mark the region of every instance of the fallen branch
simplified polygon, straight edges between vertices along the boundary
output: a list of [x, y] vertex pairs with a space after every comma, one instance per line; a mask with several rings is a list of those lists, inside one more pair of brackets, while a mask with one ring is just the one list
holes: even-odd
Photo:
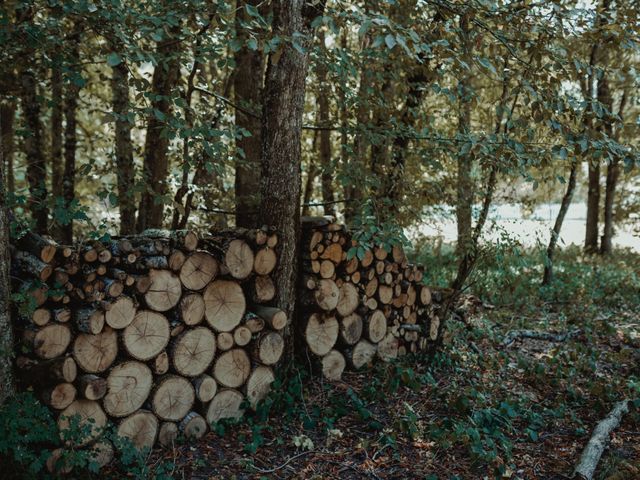
[[508, 332], [503, 341], [502, 342], [502, 347], [508, 347], [516, 340], [526, 338], [556, 342], [563, 342], [570, 338], [574, 337], [581, 332], [577, 329], [572, 331], [564, 333], [559, 333], [543, 332], [532, 330], [516, 330]]
[[623, 400], [618, 402], [605, 419], [599, 422], [595, 428], [591, 437], [585, 448], [575, 469], [573, 475], [585, 480], [590, 480], [592, 479], [601, 456], [609, 439], [611, 432], [617, 428], [624, 414], [628, 413], [628, 400]]

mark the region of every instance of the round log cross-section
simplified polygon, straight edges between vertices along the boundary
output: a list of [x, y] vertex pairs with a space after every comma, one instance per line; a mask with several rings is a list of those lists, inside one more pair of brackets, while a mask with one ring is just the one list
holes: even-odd
[[246, 242], [239, 239], [235, 239], [230, 242], [224, 257], [224, 262], [232, 277], [241, 280], [246, 278], [252, 273], [254, 262], [254, 255], [252, 250]]
[[312, 352], [317, 355], [322, 356], [326, 355], [334, 346], [337, 340], [339, 332], [339, 325], [337, 320], [334, 316], [324, 317], [318, 314], [312, 314], [308, 319], [304, 334], [306, 342]]
[[170, 375], [162, 378], [153, 394], [151, 403], [153, 412], [161, 419], [171, 421], [177, 421], [182, 419], [191, 409], [195, 400], [195, 394], [194, 389], [190, 382], [182, 376]]
[[210, 403], [207, 410], [206, 417], [207, 423], [211, 425], [224, 418], [241, 418], [244, 412], [241, 408], [241, 405], [244, 399], [243, 395], [235, 389], [223, 389], [218, 393]]
[[[98, 402], [83, 399], [79, 399], [70, 404], [66, 409], [62, 411], [58, 421], [58, 428], [63, 439], [68, 443], [73, 443], [78, 446], [82, 446], [87, 444], [98, 437], [101, 433], [107, 422], [107, 417]], [[71, 439], [67, 438], [69, 435], [68, 431], [72, 425], [77, 426], [81, 432], [86, 432], [85, 438], [77, 438], [73, 434]], [[74, 419], [77, 418], [77, 424]]]
[[158, 430], [158, 418], [152, 413], [145, 410], [141, 410], [134, 413], [122, 421], [117, 430], [118, 437], [128, 438], [138, 450], [146, 450], [152, 448], [156, 438]]
[[213, 256], [206, 252], [202, 251], [197, 251], [189, 256], [184, 263], [180, 271], [180, 280], [186, 289], [197, 291], [201, 290], [218, 274], [219, 268], [217, 260]]
[[148, 397], [151, 390], [153, 380], [152, 373], [148, 366], [142, 363], [134, 361], [129, 361], [120, 364], [113, 368], [107, 378], [107, 393], [104, 398], [103, 403], [106, 412], [110, 415], [116, 417], [124, 417], [138, 410], [144, 403]]
[[200, 375], [209, 367], [213, 360], [216, 352], [216, 339], [214, 334], [206, 327], [198, 327], [181, 334], [176, 340], [172, 349], [172, 362], [175, 369], [179, 374], [191, 377]]
[[149, 287], [144, 296], [146, 302], [148, 307], [156, 311], [163, 312], [169, 310], [175, 306], [180, 299], [182, 292], [182, 286], [179, 278], [174, 273], [169, 270], [152, 270], [149, 273], [148, 277], [150, 282]]
[[236, 348], [223, 353], [215, 362], [213, 371], [215, 379], [222, 385], [227, 387], [236, 388], [244, 384], [248, 377], [251, 371], [251, 364], [248, 356], [245, 350]]
[[216, 331], [223, 332], [230, 332], [241, 322], [246, 306], [246, 302], [244, 294], [239, 284], [233, 281], [217, 280], [208, 285], [204, 293], [205, 307], [205, 316], [208, 322]]
[[170, 328], [168, 320], [162, 314], [149, 310], [141, 310], [137, 314], [131, 324], [125, 328], [122, 338], [124, 346], [128, 353], [134, 358], [138, 360], [147, 361], [158, 355], [167, 346], [170, 336]]
[[257, 366], [250, 375], [247, 381], [246, 393], [251, 407], [255, 410], [257, 404], [267, 396], [275, 379], [273, 371], [270, 367], [262, 366]]
[[111, 365], [115, 359], [117, 354], [118, 348], [117, 336], [114, 330], [106, 326], [102, 333], [97, 335], [83, 334], [79, 334], [76, 338], [73, 347], [73, 355], [78, 366], [83, 370], [89, 373], [97, 373], [105, 371]]

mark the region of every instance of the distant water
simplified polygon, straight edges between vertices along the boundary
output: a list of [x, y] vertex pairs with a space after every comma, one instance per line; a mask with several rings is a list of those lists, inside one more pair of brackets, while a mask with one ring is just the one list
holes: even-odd
[[[495, 205], [492, 209], [483, 236], [484, 241], [494, 242], [506, 237], [520, 242], [526, 246], [531, 247], [541, 243], [546, 246], [550, 237], [550, 232], [561, 205], [552, 203], [538, 206], [533, 212], [526, 212], [520, 205], [514, 204]], [[567, 212], [560, 235], [559, 246], [567, 246], [573, 244], [582, 245], [584, 241], [586, 218], [586, 204], [572, 204]], [[447, 218], [442, 218], [411, 229], [408, 233], [410, 238], [423, 235], [431, 237], [441, 237], [445, 243], [456, 242], [457, 232], [454, 213]], [[630, 224], [617, 227], [612, 243], [617, 247], [628, 247], [640, 253], [640, 235], [633, 233]]]

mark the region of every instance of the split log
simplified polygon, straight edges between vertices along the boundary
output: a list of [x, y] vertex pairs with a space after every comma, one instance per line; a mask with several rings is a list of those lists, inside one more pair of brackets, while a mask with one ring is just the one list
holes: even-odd
[[76, 379], [77, 373], [77, 364], [71, 356], [66, 356], [44, 361], [37, 361], [29, 360], [28, 364], [21, 365], [20, 358], [17, 359], [17, 364], [19, 371], [28, 383], [35, 386], [48, 386], [59, 382], [72, 383]]
[[334, 310], [337, 306], [339, 298], [339, 290], [336, 284], [333, 280], [323, 279], [318, 282], [317, 290], [315, 290], [314, 295], [315, 301], [322, 310], [329, 311]]
[[53, 272], [53, 268], [50, 264], [46, 263], [39, 258], [26, 252], [15, 250], [12, 256], [12, 266], [32, 278], [36, 278], [44, 282], [50, 277]]
[[180, 271], [180, 280], [182, 284], [186, 289], [196, 291], [204, 289], [215, 277], [218, 273], [219, 267], [217, 260], [207, 252], [201, 251], [197, 251], [189, 256], [184, 263]]
[[63, 354], [68, 347], [71, 341], [71, 331], [66, 325], [56, 324], [50, 324], [34, 332], [30, 330], [25, 332], [25, 338], [32, 347], [35, 355], [40, 358], [45, 360], [54, 358]]
[[384, 336], [384, 337], [377, 345], [377, 354], [383, 361], [388, 362], [393, 360], [397, 358], [398, 356], [399, 341], [393, 334], [389, 333]]
[[209, 324], [218, 332], [231, 332], [240, 322], [244, 314], [246, 306], [246, 301], [242, 289], [236, 281], [217, 280], [209, 284], [204, 293], [205, 309], [205, 316]]
[[255, 255], [253, 268], [254, 272], [258, 275], [268, 275], [275, 269], [277, 262], [277, 257], [275, 253], [274, 249], [267, 247], [261, 249], [257, 251]]
[[353, 368], [357, 370], [370, 363], [373, 359], [376, 353], [376, 346], [365, 340], [360, 340], [347, 355], [350, 362]]
[[226, 387], [235, 388], [242, 386], [245, 382], [251, 372], [251, 364], [248, 356], [245, 350], [239, 349], [232, 349], [219, 356], [215, 362], [213, 369], [213, 373], [215, 378], [218, 383]]
[[174, 422], [163, 422], [160, 426], [158, 436], [158, 441], [162, 447], [169, 448], [173, 448], [178, 437], [178, 425]]
[[146, 303], [152, 309], [161, 312], [169, 310], [175, 306], [180, 299], [182, 292], [182, 288], [180, 279], [170, 271], [164, 270], [151, 270], [148, 275], [150, 282], [149, 287], [144, 296]]
[[383, 339], [387, 332], [387, 320], [384, 314], [381, 310], [376, 310], [369, 315], [366, 321], [367, 328], [366, 329], [367, 336], [370, 341], [374, 343], [377, 343]]
[[251, 300], [255, 303], [265, 303], [271, 301], [275, 296], [276, 291], [274, 283], [270, 276], [256, 275], [252, 280], [248, 288], [250, 293], [249, 293]]
[[139, 410], [121, 421], [117, 430], [117, 436], [129, 439], [135, 448], [141, 451], [145, 451], [151, 449], [155, 442], [158, 430], [158, 420], [154, 414], [145, 410]]
[[136, 314], [136, 307], [133, 299], [127, 296], [121, 296], [113, 302], [104, 304], [105, 314], [105, 321], [111, 328], [118, 329], [123, 329], [130, 325]]
[[195, 392], [193, 387], [189, 381], [183, 377], [174, 375], [169, 375], [163, 377], [159, 382], [152, 396], [151, 406], [154, 413], [163, 420], [178, 421], [182, 419], [191, 410], [195, 400]]
[[123, 417], [129, 415], [139, 409], [147, 399], [152, 388], [153, 378], [151, 370], [144, 363], [133, 361], [127, 361], [116, 366], [112, 369], [107, 378], [107, 393], [104, 398], [103, 403], [106, 413], [115, 417]]
[[235, 239], [230, 241], [226, 247], [226, 251], [224, 257], [224, 264], [233, 278], [240, 280], [246, 279], [251, 273], [253, 269], [255, 260], [253, 252], [251, 248], [245, 241], [239, 239]]
[[197, 327], [180, 335], [175, 341], [172, 347], [171, 357], [173, 366], [178, 374], [193, 377], [203, 374], [211, 364], [214, 358], [216, 351], [216, 339], [214, 334], [206, 327]]
[[38, 308], [31, 314], [31, 321], [34, 325], [39, 326], [43, 326], [47, 324], [51, 319], [52, 315], [50, 310], [45, 308]]
[[200, 401], [204, 403], [211, 401], [217, 392], [217, 384], [213, 377], [204, 374], [193, 379], [192, 382], [195, 392], [196, 398]]
[[162, 352], [168, 344], [170, 336], [170, 330], [169, 323], [165, 316], [159, 313], [148, 310], [141, 310], [135, 316], [132, 322], [124, 330], [122, 335], [123, 345], [128, 354], [133, 358], [138, 360], [145, 361], [150, 360]]
[[577, 475], [582, 479], [587, 480], [592, 480], [600, 458], [609, 440], [610, 435], [619, 425], [623, 416], [629, 411], [629, 403], [626, 399], [617, 403], [607, 416], [607, 417], [597, 424], [589, 441], [586, 446], [574, 471], [574, 476]]
[[73, 384], [69, 383], [61, 383], [53, 387], [47, 388], [41, 392], [40, 397], [45, 404], [55, 409], [61, 410], [66, 408], [75, 400], [77, 392]]
[[191, 326], [199, 324], [203, 320], [205, 312], [205, 304], [203, 296], [198, 293], [193, 293], [184, 296], [180, 302], [180, 307], [181, 317], [184, 323]]
[[346, 282], [340, 285], [338, 302], [336, 308], [338, 312], [341, 316], [345, 317], [355, 312], [359, 304], [359, 296], [357, 288], [351, 282]]
[[108, 385], [107, 380], [92, 374], [86, 374], [79, 377], [78, 382], [78, 388], [80, 395], [89, 400], [98, 400], [103, 398], [106, 394]]
[[313, 314], [308, 318], [304, 332], [304, 338], [310, 350], [315, 354], [319, 356], [324, 356], [333, 348], [337, 340], [339, 332], [339, 325], [337, 319], [333, 316], [324, 317], [318, 314]]
[[187, 414], [182, 420], [179, 425], [180, 432], [188, 439], [200, 439], [207, 433], [207, 421], [199, 414], [192, 411]]
[[157, 375], [162, 375], [168, 372], [169, 368], [169, 357], [166, 351], [162, 351], [151, 363], [153, 372]]
[[363, 324], [362, 317], [356, 313], [353, 313], [340, 320], [340, 338], [345, 345], [353, 345], [358, 342], [361, 338], [363, 330]]
[[265, 321], [272, 329], [276, 330], [280, 330], [284, 329], [287, 323], [287, 317], [285, 312], [277, 308], [258, 305], [254, 305], [250, 308], [253, 312], [265, 320]]
[[[107, 422], [107, 417], [98, 402], [84, 399], [77, 399], [62, 411], [58, 421], [58, 428], [60, 432], [61, 438], [67, 445], [72, 444], [76, 446], [84, 446], [97, 438], [102, 432]], [[83, 437], [79, 438], [70, 431], [71, 425], [77, 426], [82, 433], [87, 433]]]
[[226, 332], [222, 332], [217, 335], [217, 345], [219, 350], [224, 351], [230, 350], [235, 344], [234, 338], [232, 333]]
[[260, 401], [262, 401], [267, 396], [271, 389], [271, 385], [275, 380], [275, 376], [272, 369], [266, 366], [257, 366], [251, 373], [247, 381], [246, 390], [246, 394], [251, 408], [255, 410]]
[[258, 336], [255, 342], [255, 350], [254, 354], [256, 359], [264, 365], [275, 365], [280, 359], [284, 351], [284, 346], [285, 346], [283, 337], [278, 332], [264, 332]]
[[233, 332], [233, 337], [234, 343], [240, 347], [246, 346], [251, 342], [252, 338], [252, 333], [250, 329], [246, 326], [240, 325]]
[[238, 391], [233, 389], [221, 389], [216, 395], [209, 405], [206, 414], [207, 423], [210, 425], [214, 424], [222, 419], [229, 418], [236, 419], [241, 418], [245, 411], [241, 407], [244, 399], [243, 395]]
[[339, 381], [346, 366], [346, 361], [342, 353], [336, 350], [332, 350], [321, 358], [321, 370], [323, 377], [330, 381]]

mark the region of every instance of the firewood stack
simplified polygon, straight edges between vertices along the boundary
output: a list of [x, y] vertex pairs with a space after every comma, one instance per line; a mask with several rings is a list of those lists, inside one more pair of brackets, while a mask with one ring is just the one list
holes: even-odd
[[156, 442], [170, 446], [178, 434], [198, 438], [205, 434], [208, 425], [220, 419], [241, 416], [245, 398], [252, 407], [266, 395], [274, 378], [274, 369], [283, 354], [284, 342], [281, 332], [289, 320], [282, 311], [267, 305], [275, 296], [275, 286], [269, 274], [276, 268], [278, 236], [265, 228], [219, 232], [200, 237], [195, 232], [148, 230], [141, 235], [63, 247], [47, 239], [29, 233], [12, 248], [15, 291], [22, 292], [33, 308], [16, 312], [16, 330], [21, 343], [16, 361], [22, 386], [32, 389], [58, 416], [58, 427], [64, 432], [75, 413], [90, 429], [90, 438], [74, 441], [77, 446], [94, 445], [98, 463], [107, 463], [113, 455], [113, 447], [99, 437], [100, 430], [110, 421], [116, 424], [118, 434], [130, 438], [138, 448], [153, 446]]
[[401, 246], [394, 246], [389, 252], [380, 246], [361, 250], [358, 255], [349, 255], [349, 249], [359, 246], [342, 224], [335, 223], [331, 217], [304, 217], [303, 222], [301, 271], [299, 293], [302, 302], [300, 332], [311, 358], [325, 377], [330, 380], [339, 380], [345, 368], [359, 369], [378, 358], [387, 361], [406, 354], [425, 350], [438, 339], [440, 323], [430, 289], [422, 284], [423, 268], [409, 264]]

